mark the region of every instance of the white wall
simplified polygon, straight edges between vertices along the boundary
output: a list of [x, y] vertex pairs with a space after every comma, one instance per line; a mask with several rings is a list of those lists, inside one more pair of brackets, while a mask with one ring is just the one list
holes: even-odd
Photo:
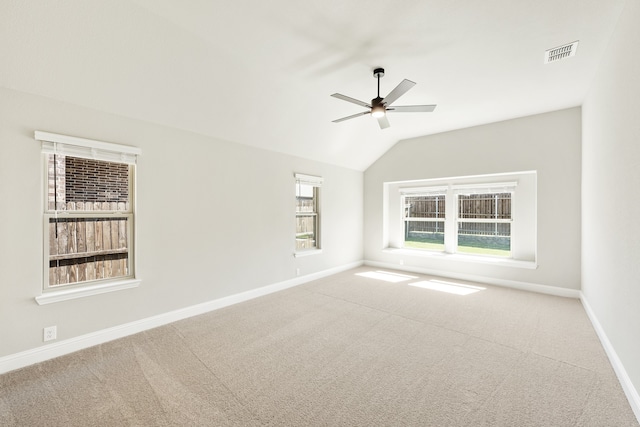
[[[210, 138], [161, 126], [106, 114], [40, 97], [0, 88], [0, 201], [0, 357], [42, 346], [42, 327], [58, 325], [58, 340], [64, 340], [185, 307], [294, 278], [298, 267], [302, 276], [360, 261], [362, 257], [362, 203], [363, 173]], [[137, 146], [143, 150], [137, 171], [138, 208], [137, 275], [143, 281], [139, 288], [40, 306], [34, 300], [42, 288], [42, 174], [40, 145], [33, 137], [35, 129], [50, 132]], [[295, 213], [294, 172], [323, 176], [322, 201], [322, 254], [298, 258], [293, 258]]]
[[640, 0], [629, 0], [626, 5], [583, 107], [583, 199], [582, 203], [583, 219], [582, 270], [584, 295], [616, 352], [636, 390], [640, 391], [640, 137], [640, 28]]
[[[365, 172], [365, 219], [364, 250], [365, 260], [374, 263], [400, 266], [400, 260], [404, 262], [403, 268], [415, 268], [451, 277], [465, 277], [502, 284], [551, 286], [560, 289], [578, 290], [580, 286], [580, 236], [581, 114], [580, 107], [403, 141], [397, 144], [369, 168]], [[527, 269], [430, 257], [411, 256], [383, 251], [383, 183], [388, 182], [518, 172], [537, 170], [537, 269]]]

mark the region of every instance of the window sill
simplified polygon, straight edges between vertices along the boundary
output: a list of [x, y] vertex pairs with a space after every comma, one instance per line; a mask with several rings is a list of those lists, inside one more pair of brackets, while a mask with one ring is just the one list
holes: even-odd
[[293, 256], [297, 258], [299, 257], [303, 257], [313, 255], [321, 254], [323, 250], [319, 249], [311, 249], [309, 250], [298, 252], [294, 252]]
[[449, 261], [454, 261], [487, 264], [493, 265], [526, 269], [537, 269], [537, 263], [534, 261], [530, 261], [518, 260], [510, 258], [504, 258], [488, 256], [459, 254], [451, 254], [443, 252], [439, 252], [422, 250], [417, 250], [398, 248], [386, 248], [382, 250], [384, 253], [388, 253], [411, 256], [446, 260]]
[[40, 305], [42, 305], [64, 301], [79, 298], [100, 294], [138, 287], [141, 282], [141, 279], [124, 279], [126, 280], [112, 281], [103, 284], [72, 288], [53, 291], [43, 292], [42, 295], [35, 297], [36, 302]]

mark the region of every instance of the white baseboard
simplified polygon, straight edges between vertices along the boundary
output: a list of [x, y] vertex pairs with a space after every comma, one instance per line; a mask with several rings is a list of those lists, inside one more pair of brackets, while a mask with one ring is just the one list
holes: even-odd
[[597, 318], [584, 294], [581, 291], [581, 301], [586, 312], [602, 344], [616, 374], [625, 394], [639, 423], [640, 421], [640, 396], [630, 379], [622, 363], [607, 336], [602, 326]]
[[580, 291], [578, 290], [538, 284], [511, 280], [501, 279], [470, 274], [461, 274], [432, 269], [374, 261], [365, 260], [364, 265], [375, 267], [432, 275], [454, 279], [463, 280], [492, 285], [511, 288], [533, 292], [578, 299], [580, 298]]
[[363, 262], [359, 261], [269, 285], [218, 299], [176, 310], [136, 321], [65, 340], [6, 356], [0, 358], [0, 374], [4, 373], [97, 345], [120, 338], [168, 324], [173, 322], [205, 313], [293, 287], [318, 279], [361, 266]]

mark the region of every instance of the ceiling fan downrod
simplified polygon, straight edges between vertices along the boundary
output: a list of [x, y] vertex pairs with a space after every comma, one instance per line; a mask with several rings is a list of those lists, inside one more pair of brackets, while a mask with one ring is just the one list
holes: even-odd
[[372, 106], [371, 113], [373, 117], [379, 118], [385, 116], [386, 108], [382, 101], [384, 100], [380, 96], [380, 78], [384, 76], [384, 68], [377, 68], [373, 70], [373, 75], [377, 80], [377, 97], [371, 100], [371, 104]]

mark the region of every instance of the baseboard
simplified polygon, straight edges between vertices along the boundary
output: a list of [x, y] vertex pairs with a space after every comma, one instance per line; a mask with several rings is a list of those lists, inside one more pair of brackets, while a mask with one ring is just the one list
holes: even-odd
[[616, 374], [625, 394], [638, 421], [640, 424], [640, 396], [633, 384], [615, 350], [608, 338], [604, 330], [583, 293], [581, 292], [580, 299], [587, 314], [602, 344]]
[[269, 285], [199, 304], [191, 306], [121, 325], [32, 349], [0, 358], [0, 374], [4, 373], [97, 345], [181, 320], [283, 290], [360, 266], [364, 263], [359, 261]]
[[462, 274], [433, 269], [388, 263], [375, 261], [365, 260], [364, 265], [380, 268], [390, 269], [437, 276], [486, 284], [546, 294], [557, 296], [580, 299], [580, 291], [578, 290], [518, 281], [494, 278], [470, 274]]

